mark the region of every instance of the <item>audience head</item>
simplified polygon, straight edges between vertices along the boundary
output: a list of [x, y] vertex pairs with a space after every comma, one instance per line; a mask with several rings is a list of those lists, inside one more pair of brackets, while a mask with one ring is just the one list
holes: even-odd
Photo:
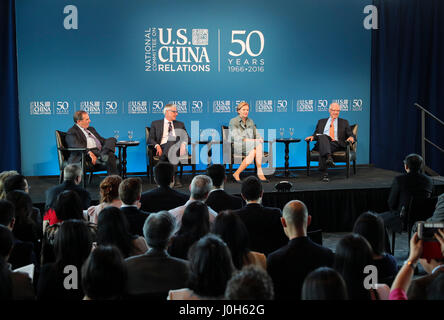
[[99, 246], [90, 253], [82, 268], [82, 287], [86, 296], [91, 299], [96, 300], [113, 300], [121, 298], [124, 293], [126, 287], [126, 283], [128, 275], [127, 271], [127, 267], [119, 249], [113, 246]]
[[181, 225], [179, 229], [178, 234], [189, 233], [200, 237], [208, 233], [210, 228], [209, 217], [209, 213], [208, 206], [204, 203], [200, 201], [193, 201], [186, 207], [184, 213], [182, 217]]
[[191, 198], [195, 200], [205, 201], [208, 197], [209, 193], [211, 190], [213, 186], [211, 179], [211, 178], [205, 175], [198, 175], [193, 178], [191, 183], [190, 186], [190, 190]]
[[368, 241], [372, 249], [374, 254], [379, 256], [383, 254], [385, 250], [385, 234], [384, 223], [382, 219], [379, 215], [369, 211], [370, 212], [365, 212], [359, 216], [354, 225], [353, 232], [362, 236]]
[[100, 211], [98, 218], [97, 243], [100, 245], [114, 245], [119, 248], [124, 258], [128, 257], [132, 250], [132, 236], [129, 231], [129, 225], [127, 220], [125, 216], [120, 209], [112, 206], [110, 206]]
[[167, 211], [161, 211], [157, 213], [151, 213], [145, 221], [143, 229], [144, 236], [149, 247], [161, 250], [165, 250], [166, 249], [170, 239], [172, 236], [176, 227], [176, 222], [174, 217]]
[[32, 223], [30, 216], [32, 214], [33, 208], [32, 200], [29, 195], [25, 192], [20, 190], [14, 190], [7, 193], [6, 200], [10, 201], [14, 205], [15, 209], [15, 226], [19, 225]]
[[195, 243], [190, 249], [188, 253], [188, 259], [190, 262], [190, 270], [189, 283], [188, 287], [198, 295], [208, 297], [220, 297], [224, 295], [227, 283], [231, 277], [234, 270], [229, 249], [225, 243], [217, 236], [212, 234], [208, 234]]
[[82, 201], [80, 197], [76, 191], [72, 190], [65, 190], [58, 195], [54, 206], [54, 210], [56, 215], [59, 220], [63, 221], [67, 220], [72, 219], [84, 220], [83, 215]]
[[348, 293], [348, 297], [353, 300], [370, 299], [370, 295], [369, 291], [365, 289], [363, 285], [365, 276], [364, 269], [367, 265], [371, 265], [373, 261], [372, 249], [366, 239], [357, 234], [349, 234], [344, 237], [338, 242], [335, 253], [334, 269], [340, 273], [344, 279], [347, 286]]
[[247, 201], [256, 201], [262, 198], [263, 190], [261, 182], [256, 176], [250, 176], [248, 177], [242, 181], [241, 190], [241, 194], [243, 198]]
[[281, 219], [284, 230], [288, 237], [292, 237], [296, 236], [295, 232], [299, 236], [306, 236], [307, 228], [311, 221], [311, 217], [308, 213], [307, 207], [302, 201], [296, 200], [292, 200], [285, 205], [283, 209], [283, 214]]
[[304, 300], [347, 300], [347, 288], [344, 280], [342, 276], [335, 270], [331, 268], [327, 267], [320, 267], [308, 274], [303, 283], [301, 299]]
[[248, 231], [240, 217], [236, 214], [229, 210], [227, 210], [219, 213], [216, 218], [212, 227], [212, 233], [219, 235], [229, 248], [231, 253], [234, 266], [238, 269], [242, 269], [248, 254], [250, 250], [248, 249], [249, 243], [249, 236]]
[[233, 274], [232, 278], [228, 281], [225, 293], [225, 298], [228, 300], [274, 300], [274, 289], [272, 279], [264, 269], [254, 265], [248, 265]]
[[69, 180], [73, 181], [77, 184], [79, 184], [81, 182], [82, 174], [82, 169], [79, 165], [75, 164], [68, 164], [64, 169], [64, 179], [65, 181], [69, 181]]
[[215, 188], [219, 188], [224, 184], [226, 176], [225, 171], [225, 167], [221, 164], [213, 164], [207, 168], [207, 173], [210, 178], [211, 178], [213, 185]]
[[14, 170], [9, 170], [11, 171], [4, 171], [0, 173], [0, 199], [6, 199], [6, 192], [4, 188], [4, 183], [7, 178], [13, 175], [19, 175], [19, 173], [18, 172]]
[[67, 220], [62, 222], [60, 228], [56, 234], [54, 245], [54, 250], [56, 257], [56, 266], [63, 269], [66, 265], [73, 265], [80, 269], [82, 265], [90, 253], [92, 248], [92, 235], [85, 221], [79, 220]]
[[406, 169], [410, 169], [408, 170], [413, 173], [420, 172], [422, 168], [423, 163], [423, 159], [420, 155], [412, 153], [412, 154], [407, 155], [403, 162], [404, 162]]
[[0, 225], [6, 226], [7, 227], [12, 230], [15, 220], [15, 208], [13, 204], [10, 201], [6, 200], [0, 200]]
[[119, 186], [122, 181], [121, 177], [117, 175], [110, 175], [105, 178], [100, 184], [100, 192], [101, 200], [99, 201], [106, 203], [110, 203], [114, 200], [119, 198]]
[[160, 161], [154, 168], [154, 177], [155, 181], [159, 186], [166, 187], [171, 185], [174, 181], [174, 176], [175, 172], [174, 167], [171, 163], [163, 161]]
[[131, 205], [135, 204], [137, 200], [140, 200], [142, 189], [142, 183], [141, 179], [137, 177], [138, 178], [128, 178], [122, 181], [119, 186], [118, 190], [119, 196], [122, 202], [127, 205]]
[[8, 258], [11, 251], [13, 247], [14, 240], [12, 232], [6, 226], [2, 225], [0, 225], [0, 257], [7, 261]]
[[26, 179], [23, 175], [19, 174], [17, 175], [12, 175], [5, 179], [4, 184], [4, 189], [6, 193], [7, 193], [14, 190], [21, 190], [27, 193], [29, 193], [29, 187], [28, 183]]

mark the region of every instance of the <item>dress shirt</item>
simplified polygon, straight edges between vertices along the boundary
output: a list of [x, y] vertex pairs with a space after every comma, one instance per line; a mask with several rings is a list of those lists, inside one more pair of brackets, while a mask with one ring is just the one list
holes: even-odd
[[88, 132], [92, 135], [93, 135], [88, 129], [88, 131], [77, 124], [76, 124], [81, 130], [84, 134], [86, 138], [87, 142], [87, 149], [90, 149], [97, 148], [96, 142], [95, 142], [94, 138], [91, 137], [88, 133]]
[[[327, 122], [324, 129], [324, 134], [330, 136], [329, 132], [330, 130], [330, 125], [332, 121], [332, 118], [330, 117]], [[334, 131], [335, 139], [333, 140], [338, 140], [338, 119], [337, 117], [334, 121]]]

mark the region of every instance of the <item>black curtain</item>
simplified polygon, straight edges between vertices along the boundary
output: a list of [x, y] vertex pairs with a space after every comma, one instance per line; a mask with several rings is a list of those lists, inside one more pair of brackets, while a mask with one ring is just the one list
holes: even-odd
[[20, 151], [20, 139], [18, 103], [16, 49], [14, 0], [1, 0], [0, 3], [0, 115], [0, 140], [1, 146], [0, 167], [0, 171], [9, 170], [21, 170]]
[[[379, 29], [372, 32], [372, 51], [370, 157], [370, 161], [378, 167], [392, 170], [403, 171], [402, 161], [408, 153], [421, 153], [421, 120], [420, 111], [413, 105], [416, 101], [444, 122], [444, 20], [444, 0], [374, 0], [373, 4], [377, 6], [379, 15]], [[426, 165], [444, 176], [444, 155], [433, 146], [426, 145]], [[426, 119], [426, 137], [444, 149], [444, 127], [434, 120]]]

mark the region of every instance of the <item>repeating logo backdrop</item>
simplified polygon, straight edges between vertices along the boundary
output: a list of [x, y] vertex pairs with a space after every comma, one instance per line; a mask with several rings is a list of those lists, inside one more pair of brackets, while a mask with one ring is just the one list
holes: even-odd
[[[79, 109], [90, 113], [91, 123], [103, 136], [113, 136], [115, 129], [119, 131], [119, 140], [128, 140], [128, 130], [134, 131], [134, 139], [142, 141], [139, 146], [128, 148], [128, 172], [142, 172], [146, 170], [145, 149], [145, 126], [163, 117], [162, 110], [166, 103], [176, 103], [179, 112], [178, 120], [184, 121], [190, 135], [195, 140], [203, 130], [211, 128], [218, 130], [236, 115], [235, 109], [240, 100], [250, 103], [250, 116], [265, 133], [274, 128], [278, 137], [283, 127], [285, 137], [289, 137], [290, 128], [294, 129], [293, 137], [302, 139], [312, 134], [318, 119], [328, 117], [328, 105], [335, 100], [341, 107], [341, 117], [359, 125], [358, 163], [369, 163], [370, 49], [371, 33], [363, 27], [363, 9], [372, 0], [314, 0], [240, 1], [228, 0], [221, 2], [169, 0], [140, 1], [136, 0], [72, 1], [68, 4], [55, 0], [27, 0], [16, 2], [17, 46], [21, 136], [22, 169], [25, 175], [57, 175], [58, 171], [55, 130], [68, 130], [73, 124], [72, 115]], [[305, 141], [290, 146], [290, 166], [305, 166]], [[284, 166], [284, 145], [277, 144], [277, 166]], [[192, 132], [191, 121], [199, 121], [197, 128]], [[222, 151], [219, 156], [215, 161], [222, 162]]]

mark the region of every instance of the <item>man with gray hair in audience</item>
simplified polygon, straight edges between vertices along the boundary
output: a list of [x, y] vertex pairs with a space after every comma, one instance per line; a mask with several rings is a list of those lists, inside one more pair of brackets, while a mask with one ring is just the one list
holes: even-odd
[[285, 299], [298, 300], [300, 299], [303, 282], [306, 276], [315, 269], [322, 266], [332, 266], [334, 258], [333, 252], [329, 249], [315, 243], [307, 237], [307, 228], [311, 222], [311, 218], [305, 205], [302, 201], [292, 200], [285, 205], [281, 219], [281, 223], [285, 233], [289, 240], [288, 244], [270, 254], [267, 258], [267, 270], [273, 281], [276, 300]]
[[49, 209], [54, 207], [57, 197], [61, 193], [66, 190], [74, 190], [78, 194], [82, 201], [82, 206], [84, 210], [88, 209], [91, 201], [91, 197], [88, 191], [80, 186], [82, 179], [82, 170], [80, 166], [76, 164], [68, 164], [64, 169], [64, 182], [47, 190], [46, 193], [45, 212]]
[[[183, 205], [169, 211], [176, 219], [177, 228], [179, 228], [181, 224], [182, 217], [185, 211], [185, 208], [191, 203], [195, 201], [200, 201], [204, 202], [206, 201], [213, 186], [211, 178], [205, 175], [196, 175], [193, 179], [189, 187], [190, 193], [190, 197], [188, 201]], [[209, 217], [210, 223], [213, 223], [217, 215], [215, 211], [208, 206], [209, 213]]]
[[148, 298], [165, 300], [169, 290], [177, 289], [185, 287], [188, 279], [189, 265], [188, 261], [170, 256], [166, 250], [175, 229], [175, 218], [167, 211], [161, 211], [157, 213], [153, 213], [147, 218], [143, 227], [144, 236], [149, 248], [149, 250], [144, 254], [127, 258], [126, 262], [128, 269], [127, 294], [132, 298]]

